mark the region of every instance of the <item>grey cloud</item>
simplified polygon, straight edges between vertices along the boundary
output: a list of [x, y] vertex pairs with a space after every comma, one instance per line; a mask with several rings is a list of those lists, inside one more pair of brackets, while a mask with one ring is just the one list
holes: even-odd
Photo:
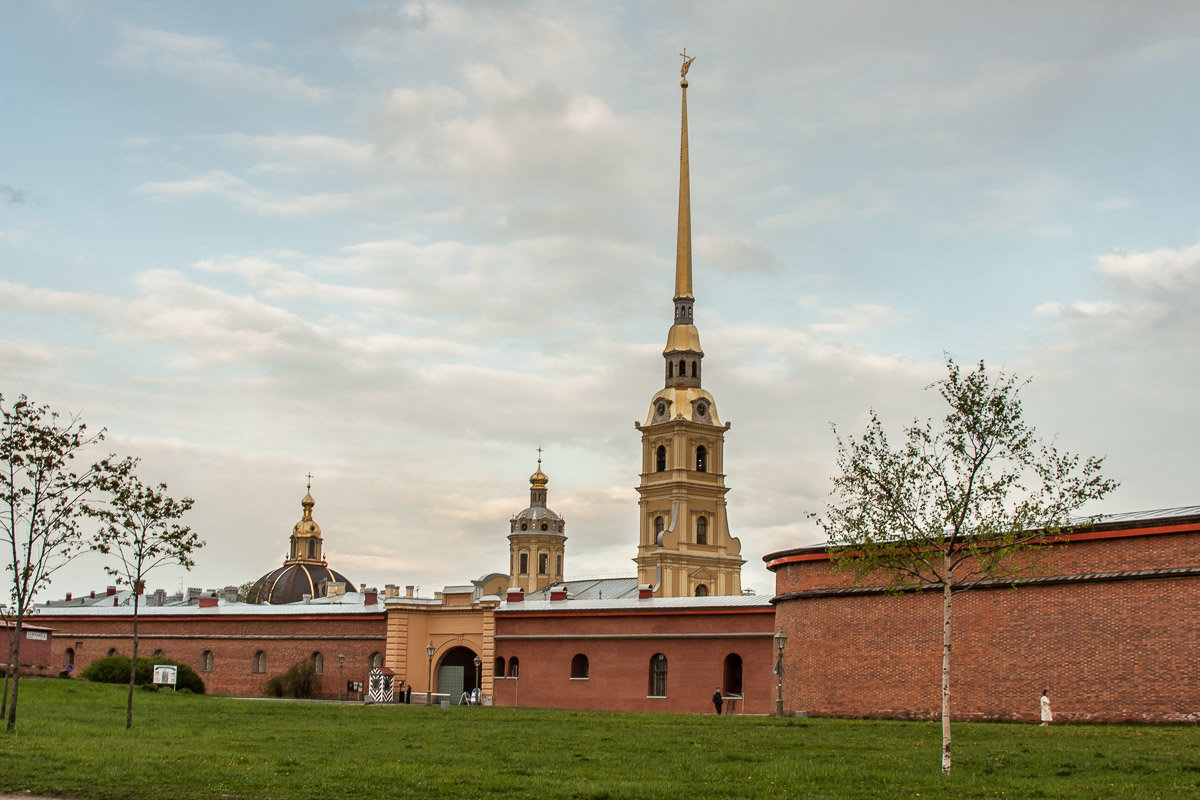
[[26, 201], [26, 195], [25, 190], [0, 184], [0, 197], [6, 197], [9, 204], [24, 204]]

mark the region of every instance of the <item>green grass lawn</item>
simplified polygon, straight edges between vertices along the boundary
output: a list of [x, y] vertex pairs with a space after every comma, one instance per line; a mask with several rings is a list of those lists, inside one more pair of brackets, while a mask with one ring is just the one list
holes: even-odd
[[932, 723], [634, 714], [491, 708], [452, 708], [291, 703], [137, 691], [133, 731], [124, 730], [124, 688], [76, 681], [28, 679], [22, 682], [19, 724], [15, 734], [0, 734], [0, 792], [87, 798], [245, 798], [254, 800], [404, 797], [615, 798], [797, 797], [802, 798], [1038, 798], [1200, 798], [1200, 727], [1182, 726], [956, 724], [955, 771], [948, 779], [940, 775], [940, 726]]

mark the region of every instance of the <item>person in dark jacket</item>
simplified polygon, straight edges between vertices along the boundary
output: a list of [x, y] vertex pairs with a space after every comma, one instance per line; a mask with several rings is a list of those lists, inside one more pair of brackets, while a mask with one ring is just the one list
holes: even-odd
[[720, 688], [719, 686], [714, 692], [712, 697], [712, 701], [715, 707], [717, 716], [722, 713], [723, 699]]

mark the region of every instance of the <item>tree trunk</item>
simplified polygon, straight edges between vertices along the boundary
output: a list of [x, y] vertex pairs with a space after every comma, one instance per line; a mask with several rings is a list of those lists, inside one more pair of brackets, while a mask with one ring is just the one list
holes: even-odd
[[128, 690], [126, 728], [131, 730], [132, 722], [133, 699], [138, 657], [138, 603], [139, 599], [135, 582], [133, 597], [134, 605], [132, 639], [132, 650], [131, 669]]
[[18, 604], [17, 612], [14, 621], [14, 627], [10, 629], [13, 639], [10, 651], [11, 657], [8, 671], [12, 673], [12, 685], [10, 701], [8, 705], [8, 715], [6, 729], [10, 732], [14, 730], [16, 725], [20, 672], [19, 666], [20, 660], [20, 644], [23, 628], [24, 609]]
[[942, 775], [950, 775], [952, 766], [952, 747], [950, 717], [950, 683], [952, 611], [952, 576], [947, 557], [944, 562], [943, 579], [943, 632], [942, 655], [942, 709], [941, 713], [943, 746], [942, 757]]
[[14, 656], [17, 644], [17, 638], [15, 632], [10, 632], [10, 646], [7, 660], [4, 667], [3, 698], [0, 707], [0, 719], [3, 719], [7, 714], [9, 702], [9, 694], [10, 676], [12, 671], [11, 666], [16, 660]]

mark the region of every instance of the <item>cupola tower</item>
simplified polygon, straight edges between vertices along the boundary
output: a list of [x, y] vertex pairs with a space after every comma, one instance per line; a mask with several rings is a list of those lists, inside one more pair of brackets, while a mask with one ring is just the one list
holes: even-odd
[[548, 478], [542, 471], [541, 447], [539, 453], [537, 470], [530, 477], [530, 506], [510, 519], [510, 586], [520, 586], [526, 593], [535, 592], [549, 585], [563, 581], [565, 542], [565, 520], [547, 507], [547, 490]]

